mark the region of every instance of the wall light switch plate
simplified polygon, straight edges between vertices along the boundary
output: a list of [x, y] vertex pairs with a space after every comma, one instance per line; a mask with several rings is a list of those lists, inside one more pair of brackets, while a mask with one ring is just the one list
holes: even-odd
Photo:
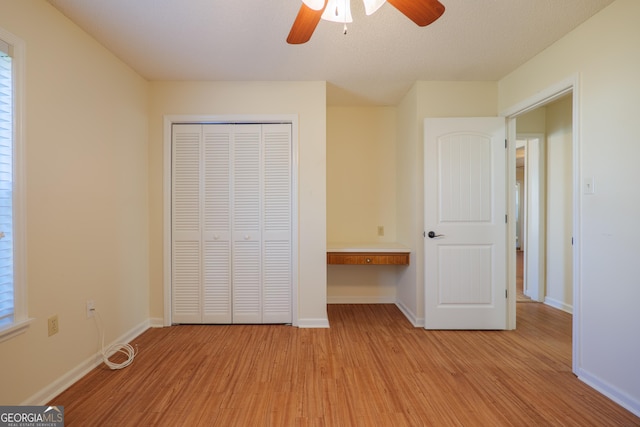
[[593, 194], [595, 193], [594, 182], [594, 178], [592, 177], [586, 177], [588, 178], [584, 178], [583, 185], [583, 194], [587, 195], [589, 194]]

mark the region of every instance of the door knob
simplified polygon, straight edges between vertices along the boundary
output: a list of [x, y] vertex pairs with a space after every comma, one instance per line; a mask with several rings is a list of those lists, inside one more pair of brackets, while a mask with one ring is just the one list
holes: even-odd
[[428, 235], [429, 238], [442, 237], [445, 235], [439, 234], [437, 234], [433, 231], [429, 231], [427, 235]]

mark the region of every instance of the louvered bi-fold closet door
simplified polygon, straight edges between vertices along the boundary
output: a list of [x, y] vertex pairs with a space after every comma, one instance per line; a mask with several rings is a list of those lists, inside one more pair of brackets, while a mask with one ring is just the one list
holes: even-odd
[[201, 224], [202, 182], [201, 178], [202, 168], [201, 160], [202, 137], [202, 125], [174, 125], [172, 129], [172, 191], [171, 230], [172, 252], [171, 261], [172, 321], [176, 323], [202, 323], [201, 246], [202, 233]]
[[231, 304], [230, 176], [230, 157], [232, 126], [174, 125], [172, 145], [172, 322], [177, 323], [232, 323]]
[[204, 185], [202, 212], [203, 230], [202, 303], [203, 323], [232, 323], [231, 236], [231, 156], [234, 125], [203, 125], [203, 170], [202, 181]]
[[291, 126], [287, 124], [243, 125], [174, 125], [172, 161], [172, 314], [174, 323], [291, 323], [292, 263]]
[[262, 228], [263, 256], [263, 301], [262, 305], [263, 323], [291, 323], [292, 319], [292, 194], [292, 165], [291, 124], [270, 124], [263, 126], [262, 131], [264, 167], [262, 192], [263, 196], [263, 224]]
[[234, 128], [233, 143], [233, 220], [232, 274], [233, 312], [233, 323], [288, 323], [292, 321], [291, 302], [292, 287], [291, 218], [291, 126], [287, 124], [264, 124], [260, 125], [238, 125]]
[[247, 125], [234, 125], [232, 174], [233, 188], [232, 202], [233, 210], [232, 228], [233, 232], [232, 265], [233, 323], [262, 323], [262, 272], [261, 225], [262, 197], [261, 192], [262, 162], [261, 125]]

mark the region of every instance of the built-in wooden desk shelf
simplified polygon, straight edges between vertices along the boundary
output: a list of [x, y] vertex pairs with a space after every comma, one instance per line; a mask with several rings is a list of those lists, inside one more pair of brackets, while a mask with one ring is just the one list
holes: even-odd
[[366, 265], [409, 265], [410, 261], [410, 249], [398, 244], [392, 243], [348, 244], [346, 243], [330, 243], [327, 247], [327, 264]]

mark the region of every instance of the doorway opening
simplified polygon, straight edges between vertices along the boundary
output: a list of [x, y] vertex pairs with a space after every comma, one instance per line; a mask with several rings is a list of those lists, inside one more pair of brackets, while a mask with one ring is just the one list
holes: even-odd
[[518, 298], [519, 302], [530, 300], [544, 303], [572, 314], [573, 301], [572, 246], [573, 218], [572, 195], [572, 95], [566, 95], [516, 118], [516, 190], [522, 201], [516, 200], [516, 258], [521, 259], [522, 271], [518, 270], [518, 277], [522, 277], [522, 298]]
[[[578, 191], [579, 173], [578, 101], [576, 92], [577, 80], [576, 76], [547, 89], [504, 113], [507, 118], [509, 146], [508, 152], [510, 181], [509, 216], [521, 220], [511, 222], [509, 233], [509, 293], [516, 296], [509, 301], [511, 327], [515, 327], [518, 275], [522, 274], [522, 295], [538, 301], [573, 314], [573, 367], [577, 366], [579, 332], [579, 297], [580, 283], [579, 270], [576, 266], [579, 259], [579, 221], [578, 208], [580, 195]], [[520, 149], [524, 156], [521, 162], [523, 170], [517, 175], [516, 153]], [[519, 270], [518, 255], [522, 255], [522, 270]], [[522, 196], [516, 204], [516, 194]], [[519, 192], [516, 184], [520, 175]], [[517, 224], [522, 224], [517, 232]]]

